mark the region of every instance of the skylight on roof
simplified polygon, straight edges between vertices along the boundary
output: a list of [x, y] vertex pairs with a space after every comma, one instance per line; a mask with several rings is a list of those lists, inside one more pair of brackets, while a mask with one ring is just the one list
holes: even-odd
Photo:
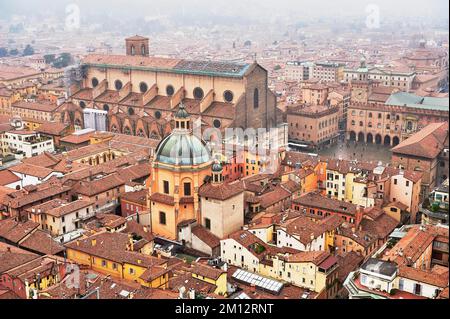
[[250, 285], [254, 285], [259, 288], [263, 289], [271, 293], [275, 294], [279, 294], [283, 287], [283, 283], [277, 281], [272, 279], [263, 277], [253, 273], [251, 273], [241, 269], [237, 269], [232, 276], [234, 278], [239, 281], [241, 281]]

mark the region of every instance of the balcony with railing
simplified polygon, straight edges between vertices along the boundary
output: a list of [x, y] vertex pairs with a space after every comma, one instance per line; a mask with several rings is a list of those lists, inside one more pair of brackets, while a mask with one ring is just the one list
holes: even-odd
[[439, 223], [448, 225], [449, 217], [449, 203], [447, 202], [436, 201], [430, 198], [426, 198], [423, 203], [419, 205], [419, 211], [429, 223], [436, 224], [434, 223]]

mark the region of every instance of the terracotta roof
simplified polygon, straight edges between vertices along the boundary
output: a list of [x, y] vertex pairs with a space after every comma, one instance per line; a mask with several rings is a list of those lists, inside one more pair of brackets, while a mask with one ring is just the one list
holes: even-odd
[[39, 223], [34, 222], [30, 221], [23, 223], [18, 222], [13, 219], [0, 220], [0, 237], [1, 237], [9, 241], [14, 243], [18, 243], [32, 232], [39, 227]]
[[198, 263], [193, 263], [193, 267], [190, 270], [192, 273], [201, 276], [211, 279], [216, 280], [223, 274], [226, 273], [224, 270], [217, 268]]
[[360, 223], [360, 227], [361, 227], [363, 231], [366, 231], [376, 236], [381, 239], [386, 239], [394, 230], [398, 226], [398, 221], [393, 218], [385, 213], [384, 213], [378, 217], [374, 220], [370, 220], [365, 218], [364, 217]]
[[325, 210], [352, 215], [352, 216], [356, 214], [357, 205], [343, 201], [338, 200], [330, 198], [323, 196], [318, 193], [314, 192], [310, 192], [301, 196], [297, 198], [293, 199], [292, 203], [300, 205], [304, 207], [312, 207]]
[[364, 257], [360, 254], [354, 251], [350, 251], [345, 253], [341, 255], [337, 255], [338, 263], [339, 266], [338, 271], [338, 277], [340, 282], [343, 283], [344, 281], [347, 277], [349, 273], [359, 268], [359, 267], [362, 263], [364, 259]]
[[420, 282], [443, 288], [447, 287], [449, 284], [449, 275], [448, 271], [444, 274], [437, 274], [431, 271], [427, 271], [406, 266], [400, 266], [398, 276]]
[[[268, 252], [269, 254], [269, 247], [260, 239], [256, 236], [250, 232], [246, 230], [240, 230], [229, 235], [228, 238], [233, 239], [244, 247], [248, 249], [253, 255], [261, 260]], [[266, 248], [259, 253], [256, 253], [254, 249], [255, 245], [262, 246]]]
[[0, 172], [0, 185], [3, 186], [11, 184], [17, 182], [21, 180], [18, 176], [12, 173], [11, 171], [7, 170], [3, 170], [1, 171]]
[[139, 191], [133, 192], [122, 193], [120, 196], [121, 201], [133, 202], [134, 203], [145, 206], [147, 205], [147, 198], [148, 190], [144, 189]]
[[56, 104], [51, 103], [47, 102], [33, 102], [19, 101], [12, 104], [11, 107], [21, 108], [26, 109], [45, 112], [54, 112], [59, 106]]
[[88, 196], [90, 197], [107, 191], [124, 185], [126, 183], [120, 178], [119, 174], [113, 174], [102, 178], [90, 181], [81, 181], [73, 187], [73, 191], [79, 194]]
[[29, 204], [37, 203], [39, 201], [67, 192], [71, 189], [69, 186], [63, 186], [59, 184], [52, 184], [48, 182], [37, 185], [40, 187], [35, 187], [36, 189], [31, 192], [25, 191], [26, 190], [17, 191], [9, 195], [10, 199], [8, 202], [9, 205], [14, 208], [19, 208], [25, 206]]
[[154, 240], [154, 236], [152, 233], [150, 228], [137, 223], [137, 222], [133, 220], [130, 220], [126, 222], [126, 228], [121, 232], [129, 234], [135, 234], [143, 238], [147, 241], [150, 242]]
[[212, 293], [217, 289], [217, 286], [211, 283], [192, 277], [191, 273], [184, 271], [176, 274], [175, 276], [169, 279], [169, 289], [178, 292], [181, 287], [185, 287], [186, 291], [190, 289], [194, 289], [197, 293], [201, 293], [205, 294]]
[[334, 234], [348, 238], [357, 243], [365, 248], [370, 247], [373, 243], [377, 241], [378, 236], [377, 235], [364, 230], [356, 229], [351, 225], [347, 223], [343, 223], [338, 229], [338, 231]]
[[45, 255], [55, 255], [65, 250], [65, 248], [59, 243], [54, 240], [51, 235], [39, 229], [38, 229], [22, 242], [21, 241], [20, 246], [35, 252]]
[[[91, 137], [94, 135], [94, 132], [89, 132], [89, 133], [77, 135], [78, 134], [74, 134], [68, 135], [60, 139], [60, 143], [61, 142], [72, 144], [80, 144], [89, 142]], [[76, 152], [72, 152], [72, 153], [74, 157], [78, 156]], [[83, 155], [79, 155], [80, 157]]]
[[51, 168], [55, 166], [60, 160], [61, 155], [53, 155], [47, 152], [44, 152], [40, 154], [39, 155], [28, 158], [26, 158], [22, 159], [22, 162], [26, 164], [48, 168]]
[[47, 168], [33, 165], [25, 163], [23, 163], [10, 167], [9, 168], [10, 171], [30, 176], [34, 176], [40, 178], [45, 178], [54, 172], [52, 171], [54, 170]]
[[263, 194], [259, 196], [260, 202], [262, 208], [266, 208], [276, 204], [281, 201], [282, 201], [291, 197], [292, 193], [284, 188], [280, 185], [276, 185], [274, 189]]
[[387, 206], [392, 206], [398, 208], [403, 211], [406, 211], [408, 207], [408, 206], [398, 201], [394, 201], [396, 202], [392, 202], [386, 205]]
[[147, 282], [152, 282], [153, 280], [158, 278], [170, 272], [170, 271], [167, 267], [161, 266], [155, 262], [155, 266], [151, 266], [146, 270], [145, 270], [139, 278]]
[[1, 274], [9, 270], [19, 266], [36, 259], [40, 257], [39, 255], [27, 252], [0, 251], [0, 274]]
[[69, 125], [64, 123], [58, 122], [44, 122], [36, 131], [40, 133], [54, 136], [58, 136], [61, 135], [64, 130], [69, 127]]
[[153, 201], [166, 204], [168, 205], [172, 205], [173, 206], [175, 204], [174, 199], [174, 197], [172, 196], [160, 193], [154, 193], [149, 196], [150, 201]]
[[200, 187], [198, 192], [199, 196], [204, 197], [220, 200], [226, 200], [240, 194], [244, 191], [242, 183], [243, 182], [237, 181], [229, 183], [225, 182], [219, 184], [209, 183], [204, 184]]
[[286, 258], [288, 262], [298, 263], [303, 262], [309, 262], [313, 263], [318, 266], [320, 264], [327, 259], [330, 255], [330, 253], [325, 251], [304, 251], [291, 255]]
[[425, 251], [443, 231], [448, 239], [448, 227], [447, 229], [440, 227], [428, 225], [427, 226], [415, 225], [410, 228], [404, 237], [388, 252], [383, 257], [384, 260], [394, 261], [399, 265], [407, 265], [416, 262]]
[[[64, 200], [59, 199], [55, 199], [39, 205], [33, 206], [27, 210], [36, 214], [40, 214], [44, 213], [51, 216], [58, 217], [64, 216], [71, 213], [78, 211], [81, 209], [91, 206], [93, 203], [89, 201], [83, 200], [77, 200], [72, 202], [68, 202]], [[34, 213], [33, 211], [34, 208]]]
[[193, 227], [192, 226], [191, 232], [203, 242], [210, 247], [213, 248], [220, 246], [220, 239], [201, 225], [197, 225]]
[[157, 265], [161, 265], [166, 262], [162, 259], [158, 259], [158, 258], [127, 250], [130, 242], [129, 236], [130, 235], [116, 232], [102, 232], [89, 237], [85, 239], [77, 240], [73, 242], [66, 244], [66, 248], [83, 252], [87, 254], [110, 260], [119, 263], [127, 263], [147, 268]]
[[441, 152], [444, 147], [445, 140], [448, 138], [448, 121], [443, 123], [431, 123], [396, 146], [391, 149], [394, 154], [400, 154], [420, 157], [432, 159], [436, 157]]
[[286, 226], [286, 232], [290, 235], [296, 237], [298, 236], [299, 241], [303, 244], [306, 245], [313, 241], [315, 239], [321, 236], [326, 230], [324, 226], [311, 220], [307, 217], [302, 215], [296, 218], [285, 223], [280, 225], [281, 227]]

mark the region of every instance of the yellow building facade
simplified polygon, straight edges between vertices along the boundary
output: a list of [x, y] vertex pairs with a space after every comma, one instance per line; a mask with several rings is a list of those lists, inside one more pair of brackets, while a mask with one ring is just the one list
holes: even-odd
[[211, 174], [211, 168], [212, 162], [210, 152], [202, 140], [193, 135], [190, 117], [181, 102], [178, 111], [175, 116], [175, 127], [171, 134], [162, 140], [157, 148], [152, 166], [151, 176], [148, 182], [149, 196], [152, 225], [152, 232], [168, 239], [177, 240], [179, 227], [182, 223], [200, 219], [200, 211], [198, 193], [198, 189]]

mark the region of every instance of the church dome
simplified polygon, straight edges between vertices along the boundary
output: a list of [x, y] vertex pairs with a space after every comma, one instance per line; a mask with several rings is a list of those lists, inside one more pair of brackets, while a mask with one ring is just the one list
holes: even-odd
[[161, 141], [156, 150], [155, 159], [157, 162], [174, 165], [200, 165], [211, 161], [210, 152], [205, 142], [191, 134], [184, 134], [181, 132], [174, 132]]
[[211, 153], [205, 142], [193, 134], [189, 127], [189, 114], [182, 103], [180, 103], [179, 108], [175, 115], [176, 128], [172, 132], [172, 133], [161, 141], [156, 150], [155, 159], [156, 162], [174, 165], [188, 166], [195, 165], [200, 165], [211, 161]]

